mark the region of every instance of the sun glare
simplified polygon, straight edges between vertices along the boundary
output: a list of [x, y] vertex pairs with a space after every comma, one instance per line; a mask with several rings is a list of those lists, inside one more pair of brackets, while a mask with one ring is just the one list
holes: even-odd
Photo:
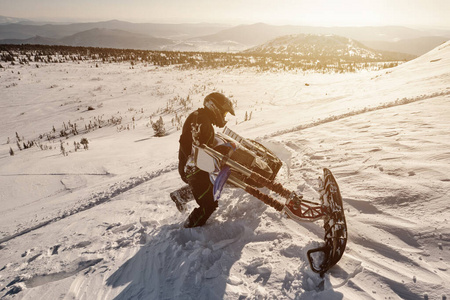
[[[316, 0], [313, 4], [302, 1], [286, 0], [275, 3], [273, 1], [263, 0], [261, 5], [255, 5], [253, 1], [246, 2], [233, 10], [233, 18], [238, 19], [244, 23], [265, 22], [278, 25], [335, 26], [357, 26], [380, 25], [384, 23], [386, 16], [382, 13], [386, 6], [383, 0], [376, 3], [372, 1], [362, 0], [358, 1], [354, 0], [332, 1]], [[222, 4], [220, 8], [223, 13], [228, 6]], [[221, 14], [219, 11], [216, 16]]]
[[373, 2], [361, 0], [361, 1], [350, 0], [344, 1], [325, 1], [321, 0], [316, 2], [314, 6], [310, 7], [303, 5], [297, 5], [293, 3], [291, 9], [285, 9], [282, 19], [290, 23], [297, 23], [306, 24], [314, 26], [354, 26], [377, 25], [382, 23], [383, 17]]

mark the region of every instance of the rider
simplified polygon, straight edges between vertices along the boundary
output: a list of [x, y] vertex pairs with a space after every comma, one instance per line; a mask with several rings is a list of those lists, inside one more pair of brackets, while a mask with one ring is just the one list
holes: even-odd
[[178, 168], [180, 176], [184, 182], [188, 183], [199, 207], [193, 210], [184, 224], [184, 227], [188, 228], [200, 226], [204, 225], [208, 219], [218, 206], [218, 202], [214, 200], [213, 191], [213, 187], [208, 172], [203, 171], [196, 167], [193, 157], [193, 145], [199, 146], [206, 145], [212, 147], [214, 140], [214, 132], [213, 125], [220, 128], [224, 127], [227, 122], [225, 119], [227, 113], [235, 115], [232, 103], [229, 98], [221, 93], [215, 92], [206, 96], [203, 103], [204, 107], [198, 109], [190, 114], [184, 123], [180, 139], [179, 158], [179, 164]]

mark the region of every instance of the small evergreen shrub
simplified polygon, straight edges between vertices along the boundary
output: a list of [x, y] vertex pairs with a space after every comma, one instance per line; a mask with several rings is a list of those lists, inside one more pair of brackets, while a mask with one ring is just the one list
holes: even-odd
[[151, 122], [152, 126], [153, 129], [156, 137], [161, 137], [166, 135], [166, 131], [164, 122], [161, 116], [160, 116], [159, 120], [155, 122]]

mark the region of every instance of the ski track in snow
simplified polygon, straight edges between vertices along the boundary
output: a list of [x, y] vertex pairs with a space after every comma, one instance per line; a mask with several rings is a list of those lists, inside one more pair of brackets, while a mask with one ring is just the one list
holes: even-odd
[[[120, 182], [114, 185], [106, 191], [101, 192], [95, 195], [90, 199], [78, 206], [63, 212], [56, 217], [31, 227], [9, 236], [0, 239], [0, 244], [43, 227], [49, 224], [71, 216], [104, 203], [110, 201], [115, 197], [139, 185], [155, 178], [165, 173], [173, 171], [177, 168], [177, 164], [173, 164], [167, 167], [151, 173], [137, 177], [133, 177], [124, 182]], [[51, 175], [61, 175], [62, 174], [50, 174]], [[97, 175], [105, 175], [103, 174], [94, 174]], [[7, 175], [10, 176], [17, 176], [15, 175]]]
[[381, 110], [397, 106], [409, 104], [415, 102], [433, 98], [441, 96], [445, 96], [450, 95], [450, 91], [443, 91], [438, 93], [434, 93], [430, 95], [423, 95], [419, 97], [402, 99], [402, 101], [397, 101], [388, 103], [378, 106], [354, 111], [339, 115], [327, 117], [327, 118], [310, 123], [297, 126], [290, 129], [285, 129], [262, 137], [262, 139], [266, 139], [282, 135], [289, 133], [306, 129], [322, 125], [328, 123], [333, 122], [344, 119], [374, 111]]
[[[324, 166], [330, 168], [336, 176], [342, 192], [349, 232], [347, 248], [340, 262], [322, 278], [311, 270], [307, 262], [306, 251], [321, 244], [324, 232], [320, 222], [297, 224], [239, 189], [225, 189], [218, 209], [203, 228], [184, 229], [181, 225], [187, 216], [176, 210], [168, 194], [182, 184], [176, 171], [175, 152], [162, 153], [153, 151], [155, 144], [167, 150], [177, 146], [177, 131], [172, 128], [168, 137], [157, 140], [148, 137], [148, 129], [131, 133], [113, 132], [108, 128], [90, 134], [93, 150], [69, 155], [75, 162], [65, 168], [58, 168], [65, 158], [45, 155], [44, 161], [60, 160], [60, 164], [45, 168], [38, 163], [17, 168], [6, 163], [1, 176], [20, 186], [20, 177], [54, 177], [59, 189], [61, 184], [67, 192], [61, 199], [70, 200], [60, 211], [50, 210], [44, 223], [26, 214], [25, 207], [38, 207], [42, 201], [18, 203], [23, 212], [11, 208], [7, 213], [28, 218], [23, 224], [37, 224], [0, 240], [0, 294], [3, 298], [22, 299], [447, 299], [450, 295], [449, 283], [450, 239], [448, 206], [450, 162], [448, 131], [450, 95], [448, 83], [449, 52], [446, 44], [415, 60], [388, 71], [348, 76], [357, 84], [356, 88], [340, 77], [312, 73], [298, 78], [298, 74], [257, 75], [244, 72], [224, 71], [222, 81], [212, 80], [207, 70], [193, 74], [165, 69], [141, 72], [122, 67], [115, 75], [126, 74], [123, 84], [138, 89], [128, 94], [121, 85], [112, 85], [108, 81], [116, 77], [101, 70], [88, 70], [103, 73], [99, 91], [98, 80], [90, 81], [91, 86], [82, 91], [83, 95], [98, 92], [110, 113], [117, 113], [120, 101], [137, 101], [136, 107], [147, 105], [146, 96], [157, 95], [150, 112], [164, 106], [167, 99], [173, 96], [165, 85], [176, 82], [182, 91], [205, 82], [208, 89], [224, 88], [236, 91], [238, 101], [238, 108], [242, 113], [253, 110], [253, 120], [246, 122], [230, 121], [230, 127], [242, 135], [255, 138], [277, 154], [285, 162], [276, 179], [287, 188], [303, 195], [305, 199], [317, 199], [316, 180]], [[128, 76], [148, 76], [153, 84], [131, 84]], [[39, 152], [19, 152], [16, 158], [39, 157]], [[58, 102], [56, 89], [52, 89], [46, 104]], [[84, 176], [111, 174], [91, 183]], [[84, 74], [83, 66], [73, 65], [73, 73]], [[51, 73], [58, 69], [46, 67], [33, 72]], [[54, 190], [39, 193], [50, 201]], [[287, 117], [277, 122], [271, 115], [281, 113]], [[298, 108], [300, 121], [288, 115]], [[60, 89], [75, 94], [61, 80]], [[370, 105], [359, 103], [352, 98], [365, 98]], [[109, 142], [108, 135], [120, 140], [121, 144]], [[93, 166], [79, 168], [86, 161], [93, 161]], [[287, 105], [280, 105], [276, 99], [286, 99]], [[99, 143], [110, 152], [99, 152]], [[45, 116], [37, 114], [36, 120], [43, 121]], [[10, 117], [5, 124], [16, 124]], [[317, 111], [308, 110], [315, 103]], [[4, 155], [2, 164], [11, 158]], [[32, 102], [24, 106], [39, 107]], [[48, 123], [40, 132], [51, 128]], [[308, 80], [310, 86], [304, 87], [304, 80]], [[324, 83], [332, 80], [329, 89]], [[196, 203], [189, 203], [189, 212]], [[137, 168], [142, 175], [135, 176]], [[44, 82], [49, 86], [53, 79]]]

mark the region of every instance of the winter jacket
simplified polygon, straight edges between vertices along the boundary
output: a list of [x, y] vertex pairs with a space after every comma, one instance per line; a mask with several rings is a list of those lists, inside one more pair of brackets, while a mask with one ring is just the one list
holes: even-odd
[[193, 144], [200, 146], [203, 145], [212, 146], [214, 139], [214, 133], [212, 117], [212, 113], [206, 108], [200, 108], [189, 115], [184, 123], [181, 136], [179, 141], [180, 145], [179, 150], [179, 160], [178, 171], [183, 181], [187, 183], [187, 178], [190, 174], [186, 174], [185, 167], [189, 158], [192, 154]]

